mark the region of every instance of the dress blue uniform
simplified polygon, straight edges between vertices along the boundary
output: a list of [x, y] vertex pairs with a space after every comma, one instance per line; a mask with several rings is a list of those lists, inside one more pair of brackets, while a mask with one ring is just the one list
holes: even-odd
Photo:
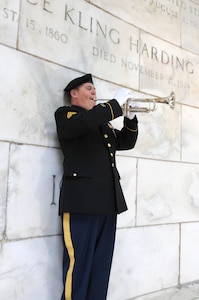
[[[62, 300], [105, 300], [107, 291], [114, 245], [116, 225], [116, 216], [127, 209], [120, 183], [120, 177], [116, 167], [115, 156], [116, 150], [125, 150], [133, 148], [136, 142], [138, 133], [136, 116], [131, 120], [124, 116], [124, 126], [120, 131], [112, 128], [109, 122], [110, 121], [122, 115], [122, 109], [114, 98], [106, 103], [99, 104], [88, 110], [78, 106], [66, 106], [58, 108], [55, 115], [58, 137], [64, 156], [63, 170], [64, 168], [63, 180], [60, 193], [59, 213], [62, 217], [63, 223], [63, 234], [64, 248], [63, 271], [64, 290]], [[70, 82], [68, 90], [74, 88], [85, 82], [93, 82], [90, 73]]]

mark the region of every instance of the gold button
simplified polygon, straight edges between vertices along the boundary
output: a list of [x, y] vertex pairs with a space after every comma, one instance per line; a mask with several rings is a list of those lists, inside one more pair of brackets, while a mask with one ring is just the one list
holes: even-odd
[[73, 173], [73, 177], [76, 177], [77, 175], [77, 173]]
[[113, 162], [112, 165], [113, 168], [115, 166]]
[[113, 153], [111, 151], [110, 155], [113, 157]]
[[110, 149], [111, 145], [111, 144], [109, 143], [107, 144]]
[[106, 138], [108, 138], [108, 134], [104, 134], [104, 138], [108, 139]]

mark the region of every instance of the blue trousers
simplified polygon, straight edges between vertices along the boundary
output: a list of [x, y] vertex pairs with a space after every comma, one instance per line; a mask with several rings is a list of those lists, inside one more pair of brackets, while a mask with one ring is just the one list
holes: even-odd
[[61, 300], [105, 300], [106, 298], [110, 273], [115, 240], [116, 224], [116, 215], [96, 215], [63, 213], [63, 242], [64, 246], [63, 261], [63, 275], [64, 291]]

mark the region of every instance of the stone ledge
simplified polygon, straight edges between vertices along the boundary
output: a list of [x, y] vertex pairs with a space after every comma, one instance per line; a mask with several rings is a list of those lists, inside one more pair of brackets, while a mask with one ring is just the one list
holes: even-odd
[[180, 285], [179, 287], [173, 288], [166, 290], [160, 291], [162, 292], [152, 293], [152, 294], [139, 297], [132, 298], [130, 299], [125, 299], [128, 300], [199, 300], [199, 281], [195, 281], [195, 282], [187, 284]]

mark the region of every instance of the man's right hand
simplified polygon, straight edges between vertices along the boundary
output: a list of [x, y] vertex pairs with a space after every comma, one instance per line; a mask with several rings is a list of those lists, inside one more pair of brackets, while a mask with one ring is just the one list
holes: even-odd
[[126, 102], [128, 98], [132, 97], [132, 94], [130, 90], [125, 88], [121, 88], [117, 89], [117, 90], [114, 96], [114, 99], [116, 99], [121, 107], [122, 107], [125, 102]]

